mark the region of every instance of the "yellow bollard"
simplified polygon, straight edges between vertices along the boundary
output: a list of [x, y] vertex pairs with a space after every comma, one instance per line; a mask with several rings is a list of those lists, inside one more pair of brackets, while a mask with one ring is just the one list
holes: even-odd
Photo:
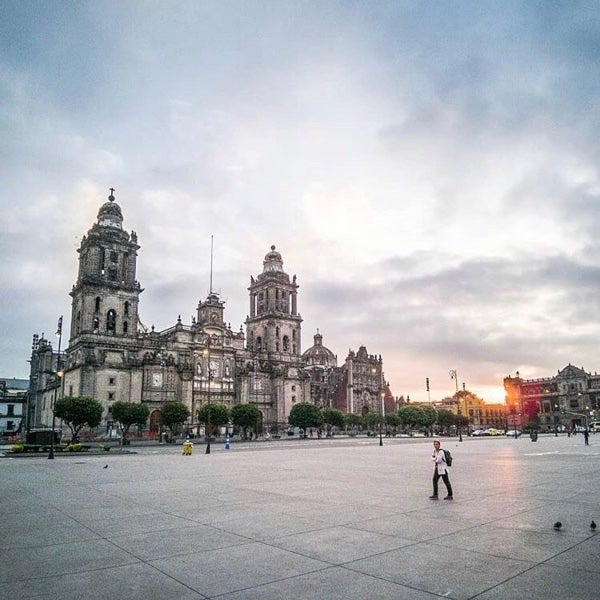
[[185, 441], [183, 444], [183, 450], [182, 454], [187, 456], [191, 456], [192, 455], [192, 451], [193, 445], [190, 441]]

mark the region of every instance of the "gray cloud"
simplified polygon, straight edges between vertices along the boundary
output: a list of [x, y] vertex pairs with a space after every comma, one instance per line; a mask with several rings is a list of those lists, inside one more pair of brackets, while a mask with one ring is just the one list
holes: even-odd
[[423, 377], [437, 381], [436, 394], [451, 390], [447, 369], [456, 367], [469, 384], [488, 391], [516, 368], [534, 377], [548, 374], [570, 361], [596, 370], [598, 251], [598, 109], [600, 16], [590, 3], [551, 4], [515, 1], [478, 4], [305, 2], [297, 5], [254, 2], [99, 2], [70, 5], [8, 3], [0, 29], [0, 173], [3, 179], [0, 272], [4, 282], [0, 367], [6, 376], [24, 376], [32, 332], [52, 331], [59, 313], [69, 314], [69, 290], [76, 277], [76, 249], [112, 185], [125, 214], [125, 228], [137, 230], [141, 245], [138, 276], [146, 290], [141, 299], [141, 319], [160, 328], [172, 325], [180, 313], [186, 323], [208, 288], [210, 235], [216, 242], [215, 283], [227, 301], [226, 318], [236, 330], [246, 317], [248, 280], [261, 271], [263, 256], [274, 242], [283, 254], [286, 271], [298, 274], [305, 349], [318, 326], [338, 358], [362, 344], [383, 357], [394, 390], [423, 398]]

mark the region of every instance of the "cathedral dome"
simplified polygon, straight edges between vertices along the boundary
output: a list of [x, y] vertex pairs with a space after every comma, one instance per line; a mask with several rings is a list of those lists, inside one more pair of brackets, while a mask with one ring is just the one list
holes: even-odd
[[283, 273], [283, 262], [281, 254], [275, 250], [275, 245], [271, 245], [271, 251], [267, 253], [263, 262], [263, 273], [271, 273], [278, 272]]
[[320, 366], [334, 367], [337, 366], [337, 358], [332, 351], [322, 344], [322, 336], [317, 330], [317, 334], [314, 335], [314, 345], [302, 354], [302, 358], [307, 366], [315, 365]]
[[113, 194], [114, 190], [115, 189], [111, 188], [111, 194], [108, 198], [108, 202], [105, 203], [100, 207], [97, 218], [97, 224], [101, 226], [122, 229], [123, 215], [120, 206], [115, 202], [115, 198]]

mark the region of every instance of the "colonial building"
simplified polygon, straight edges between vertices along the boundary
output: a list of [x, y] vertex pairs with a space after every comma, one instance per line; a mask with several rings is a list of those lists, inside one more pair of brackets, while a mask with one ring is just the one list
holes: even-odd
[[395, 402], [384, 377], [382, 357], [369, 354], [365, 346], [360, 346], [357, 352], [350, 350], [340, 371], [337, 375], [337, 385], [333, 393], [332, 406], [348, 413], [364, 414], [371, 412], [386, 414], [386, 410], [390, 411], [391, 405]]
[[24, 423], [24, 419], [26, 412], [27, 392], [29, 385], [28, 380], [12, 378], [0, 378], [0, 436], [3, 437], [14, 435], [20, 432]]
[[340, 371], [337, 367], [337, 356], [328, 348], [323, 345], [323, 337], [318, 330], [313, 339], [314, 339], [314, 345], [304, 352], [302, 356], [306, 371], [310, 374], [310, 389], [311, 401], [318, 406], [332, 408], [332, 396], [334, 391], [337, 387], [340, 380]]
[[[197, 409], [205, 403], [221, 403], [230, 407], [238, 403], [255, 403], [263, 418], [258, 428], [274, 429], [286, 426], [289, 414], [295, 402], [312, 401], [328, 406], [334, 396], [336, 357], [322, 346], [320, 334], [315, 335], [315, 346], [302, 355], [301, 315], [298, 310], [298, 282], [284, 271], [282, 256], [273, 245], [264, 258], [262, 272], [249, 280], [249, 314], [245, 322], [246, 330], [234, 331], [224, 318], [225, 304], [212, 289], [205, 300], [200, 300], [191, 324], [184, 324], [181, 319], [163, 331], [148, 330], [139, 319], [140, 296], [144, 290], [136, 278], [138, 240], [136, 232], [127, 233], [123, 228], [123, 212], [112, 194], [100, 208], [96, 221], [80, 242], [77, 278], [72, 290], [71, 324], [67, 350], [59, 368], [58, 357], [47, 339], [35, 337], [31, 360], [31, 427], [50, 424], [54, 395], [87, 396], [100, 400], [104, 408], [103, 425], [108, 431], [112, 426], [111, 406], [117, 401], [146, 403], [150, 410], [150, 430], [157, 432], [160, 425], [160, 409], [166, 402], [179, 401], [189, 408], [191, 415], [188, 428], [195, 431]], [[350, 376], [344, 393], [351, 392], [344, 409], [353, 411], [367, 405], [374, 409], [384, 388], [382, 358], [369, 357], [362, 346], [356, 357], [346, 361]]]
[[588, 373], [583, 369], [569, 364], [552, 377], [532, 379], [523, 379], [517, 371], [516, 377], [509, 376], [504, 379], [509, 426], [514, 422], [517, 426], [537, 418], [542, 430], [553, 430], [555, 426], [562, 425], [572, 427], [578, 425], [585, 426], [590, 419], [594, 419], [600, 407], [600, 375]]
[[499, 403], [487, 403], [476, 395], [468, 391], [463, 389], [452, 396], [445, 398], [438, 402], [433, 403], [436, 408], [449, 411], [456, 415], [466, 416], [468, 421], [466, 428], [468, 435], [472, 430], [494, 428], [502, 430], [507, 428], [507, 424], [506, 405]]

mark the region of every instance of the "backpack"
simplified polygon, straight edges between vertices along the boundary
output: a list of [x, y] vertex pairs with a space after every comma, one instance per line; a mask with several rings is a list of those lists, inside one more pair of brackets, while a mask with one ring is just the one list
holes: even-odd
[[445, 449], [443, 449], [445, 457], [445, 461], [447, 466], [450, 467], [452, 466], [453, 458], [450, 451]]

